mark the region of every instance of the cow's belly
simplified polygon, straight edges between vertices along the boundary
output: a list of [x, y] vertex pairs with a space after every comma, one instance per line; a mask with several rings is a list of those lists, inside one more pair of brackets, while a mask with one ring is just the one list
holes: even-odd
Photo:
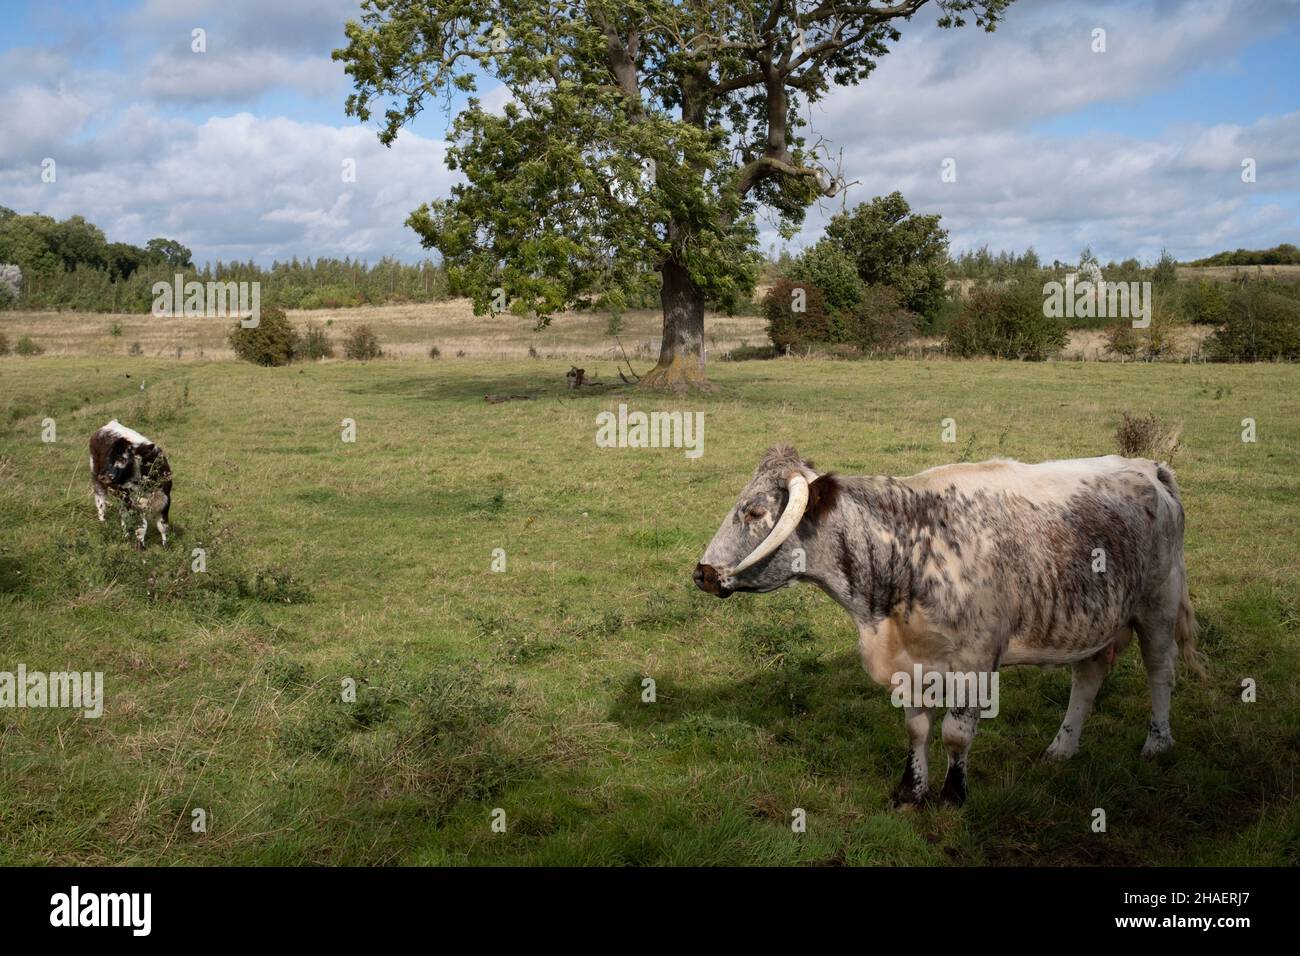
[[915, 609], [909, 616], [893, 615], [873, 625], [859, 624], [859, 650], [864, 668], [873, 681], [883, 686], [891, 686], [897, 674], [913, 675], [918, 665], [923, 672], [958, 673], [975, 673], [992, 670], [998, 656], [998, 649], [994, 641], [975, 639], [959, 640], [931, 626], [921, 611]]

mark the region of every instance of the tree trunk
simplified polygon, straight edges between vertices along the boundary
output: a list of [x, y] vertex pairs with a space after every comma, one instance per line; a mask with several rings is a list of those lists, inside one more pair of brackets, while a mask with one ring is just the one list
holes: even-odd
[[661, 295], [663, 314], [663, 329], [660, 358], [657, 365], [641, 379], [640, 385], [650, 388], [683, 391], [690, 389], [707, 389], [711, 387], [705, 374], [704, 339], [704, 298], [685, 268], [670, 259], [662, 267]]

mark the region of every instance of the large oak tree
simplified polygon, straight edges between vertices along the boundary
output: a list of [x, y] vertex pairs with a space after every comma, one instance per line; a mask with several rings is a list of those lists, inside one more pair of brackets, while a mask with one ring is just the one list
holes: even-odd
[[[758, 270], [756, 216], [767, 210], [784, 234], [791, 235], [817, 197], [834, 195], [845, 186], [828, 148], [808, 141], [802, 111], [834, 87], [862, 82], [926, 0], [728, 0], [365, 0], [360, 20], [346, 24], [347, 46], [334, 52], [355, 82], [346, 110], [365, 122], [382, 109], [381, 142], [391, 145], [401, 128], [431, 106], [456, 111], [449, 132], [448, 165], [464, 176], [448, 197], [421, 205], [407, 220], [427, 246], [440, 250], [456, 286], [472, 296], [477, 313], [505, 308], [542, 322], [570, 307], [622, 308], [658, 288], [664, 312], [661, 359], [642, 382], [652, 387], [704, 386], [704, 313], [706, 302], [727, 310], [751, 296]], [[932, 0], [941, 27], [974, 24], [991, 32], [1010, 0]], [[474, 96], [483, 81], [502, 83], [511, 98], [495, 112]]]

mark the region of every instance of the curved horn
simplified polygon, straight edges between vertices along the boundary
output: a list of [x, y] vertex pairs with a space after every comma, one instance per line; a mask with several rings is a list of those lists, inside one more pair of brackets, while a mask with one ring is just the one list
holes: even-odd
[[788, 480], [789, 501], [780, 518], [764, 541], [739, 564], [733, 570], [732, 574], [738, 574], [762, 560], [778, 549], [792, 534], [802, 518], [807, 507], [809, 495], [809, 483], [802, 473], [796, 472]]

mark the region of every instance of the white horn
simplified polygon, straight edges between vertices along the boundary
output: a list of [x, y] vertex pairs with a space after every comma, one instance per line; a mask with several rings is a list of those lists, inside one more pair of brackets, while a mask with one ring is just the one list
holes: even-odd
[[732, 574], [738, 574], [775, 552], [791, 535], [801, 520], [807, 507], [809, 492], [809, 483], [802, 473], [795, 472], [788, 480], [789, 501], [779, 520], [762, 543], [739, 564], [734, 569]]

